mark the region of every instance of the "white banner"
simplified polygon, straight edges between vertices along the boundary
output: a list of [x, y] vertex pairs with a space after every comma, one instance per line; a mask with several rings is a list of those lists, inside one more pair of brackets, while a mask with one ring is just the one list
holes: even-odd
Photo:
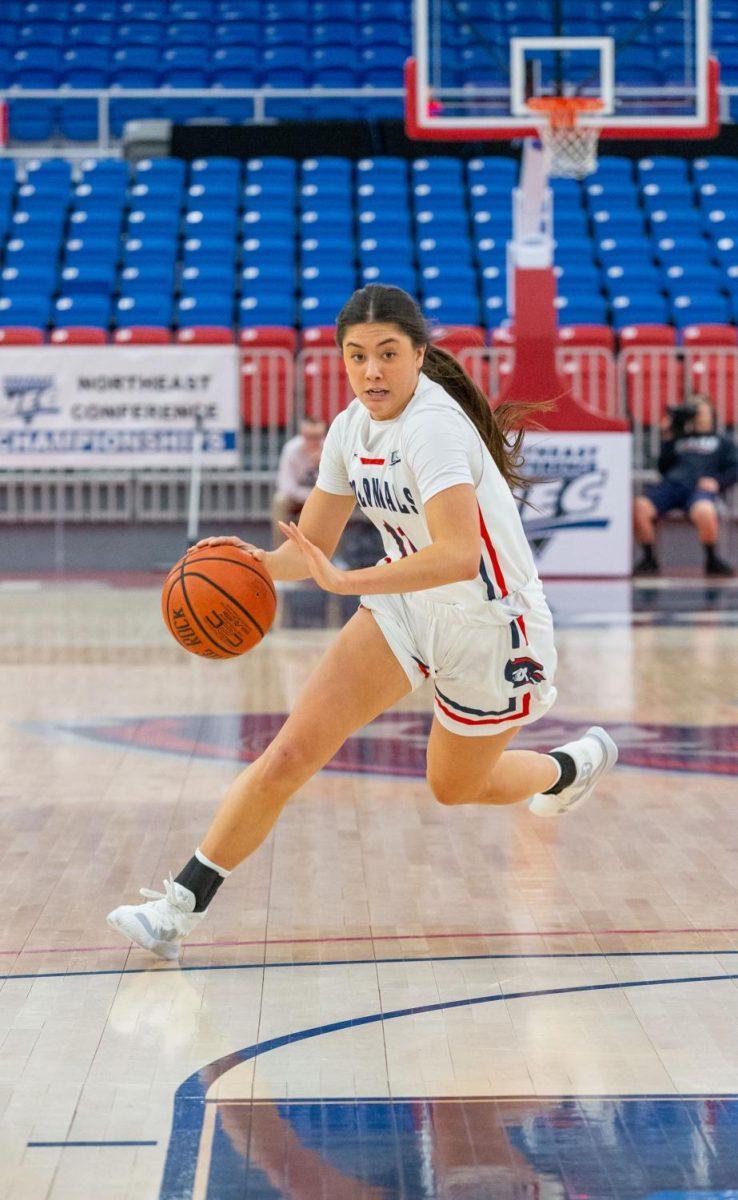
[[237, 348], [225, 346], [179, 346], [101, 347], [0, 348], [0, 468], [188, 467], [197, 417], [202, 417], [204, 436], [203, 467], [238, 466], [239, 384]]
[[626, 432], [581, 433], [569, 432], [542, 432], [527, 435], [524, 449], [526, 474], [541, 481], [531, 486], [525, 497], [530, 503], [520, 508], [525, 531], [534, 553], [538, 570], [543, 576], [630, 576], [632, 565], [631, 434]]

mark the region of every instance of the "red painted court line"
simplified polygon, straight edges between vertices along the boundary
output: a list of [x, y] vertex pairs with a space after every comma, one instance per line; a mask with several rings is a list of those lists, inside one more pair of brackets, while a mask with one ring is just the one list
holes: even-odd
[[[738, 927], [685, 927], [664, 929], [623, 929], [532, 931], [502, 931], [435, 933], [385, 935], [329, 936], [322, 937], [239, 940], [224, 940], [186, 943], [188, 948], [226, 947], [350, 943], [420, 940], [464, 939], [539, 938], [619, 935], [664, 936], [675, 934], [738, 934]], [[24, 948], [17, 950], [0, 950], [0, 955], [5, 955], [104, 952], [127, 949], [123, 943], [114, 945], [66, 947]]]

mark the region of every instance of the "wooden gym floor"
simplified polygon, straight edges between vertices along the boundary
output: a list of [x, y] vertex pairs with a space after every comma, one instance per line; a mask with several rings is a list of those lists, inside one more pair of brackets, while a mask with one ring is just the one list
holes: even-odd
[[738, 1191], [738, 730], [738, 587], [685, 580], [632, 589], [630, 584], [553, 583], [547, 590], [558, 624], [560, 698], [551, 718], [526, 730], [517, 744], [547, 748], [597, 720], [621, 743], [621, 765], [586, 808], [557, 823], [537, 820], [523, 808], [446, 810], [433, 802], [422, 779], [429, 696], [417, 693], [345, 746], [333, 765], [299, 793], [260, 852], [230, 879], [177, 967], [119, 943], [103, 920], [108, 909], [159, 882], [190, 855], [227, 781], [269, 739], [349, 605], [314, 592], [282, 591], [279, 625], [256, 652], [233, 663], [203, 663], [179, 650], [161, 624], [157, 579], [131, 576], [81, 580], [0, 580], [2, 903], [0, 1195], [7, 1200], [241, 1200], [432, 1200], [736, 1195]]

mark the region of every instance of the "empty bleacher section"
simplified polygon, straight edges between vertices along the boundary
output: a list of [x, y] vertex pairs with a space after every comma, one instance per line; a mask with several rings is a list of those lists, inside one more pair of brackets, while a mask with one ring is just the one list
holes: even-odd
[[[127, 120], [158, 115], [179, 122], [205, 117], [241, 122], [254, 116], [254, 98], [229, 96], [229, 91], [266, 88], [257, 111], [269, 117], [319, 119], [323, 117], [401, 118], [402, 66], [411, 49], [411, 7], [408, 0], [36, 0], [8, 1], [0, 8], [0, 89], [21, 89], [10, 102], [10, 136], [22, 142], [44, 141], [58, 134], [73, 141], [95, 141], [98, 131], [98, 107], [95, 98], [68, 96], [24, 97], [22, 92], [43, 89], [112, 90], [110, 109], [111, 132], [119, 137]], [[445, 86], [504, 84], [507, 54], [499, 52], [510, 36], [546, 36], [554, 33], [554, 6], [547, 0], [459, 0], [448, 13], [444, 67]], [[617, 0], [598, 6], [583, 0], [561, 0], [562, 34], [618, 37], [624, 15], [635, 26], [642, 15], [643, 27], [626, 50], [620, 71], [634, 87], [666, 87], [678, 66], [686, 31], [681, 13], [666, 5], [656, 18], [646, 0]], [[712, 5], [712, 44], [721, 61], [723, 81], [728, 88], [738, 85], [738, 44], [734, 5], [725, 2]], [[127, 95], [122, 93], [154, 89], [201, 90], [201, 96]], [[360, 89], [366, 94], [347, 97], [326, 95], [324, 90]], [[278, 95], [282, 91], [321, 88], [313, 96]], [[397, 95], [372, 95], [378, 89], [398, 89]]]
[[[121, 159], [90, 159], [73, 168], [66, 159], [37, 159], [17, 169], [10, 159], [0, 160], [0, 326], [61, 329], [96, 328], [103, 335], [143, 327], [161, 331], [207, 327], [236, 328], [330, 326], [353, 287], [375, 280], [396, 284], [420, 296], [427, 316], [438, 324], [498, 328], [506, 318], [506, 243], [510, 235], [511, 193], [519, 167], [512, 157], [462, 159], [438, 156], [426, 159], [282, 159], [143, 160], [131, 167]], [[561, 324], [610, 324], [615, 331], [643, 323], [671, 326], [676, 332], [697, 324], [729, 324], [738, 321], [738, 161], [714, 156], [692, 161], [672, 156], [639, 160], [609, 155], [585, 181], [554, 180], [559, 314]]]

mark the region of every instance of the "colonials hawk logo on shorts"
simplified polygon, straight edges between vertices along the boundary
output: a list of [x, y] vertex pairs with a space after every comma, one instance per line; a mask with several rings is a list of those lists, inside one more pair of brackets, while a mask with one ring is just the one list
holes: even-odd
[[516, 688], [528, 684], [536, 684], [542, 682], [545, 678], [544, 665], [529, 657], [522, 657], [507, 661], [504, 672], [506, 680]]

